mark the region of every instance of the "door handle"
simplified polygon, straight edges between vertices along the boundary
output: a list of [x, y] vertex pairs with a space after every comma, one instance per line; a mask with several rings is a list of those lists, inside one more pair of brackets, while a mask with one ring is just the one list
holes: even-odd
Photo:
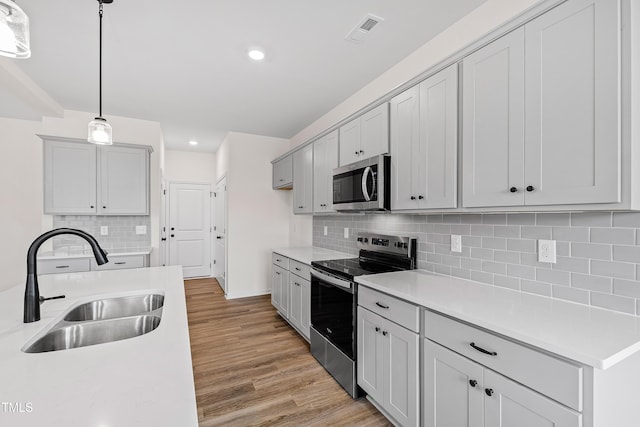
[[[371, 196], [368, 192], [367, 185], [367, 180], [370, 173], [373, 177], [373, 172], [371, 168], [372, 167], [367, 166], [364, 171], [362, 177], [362, 192], [364, 197], [366, 201], [370, 201], [371, 200]], [[372, 193], [375, 192], [375, 181], [374, 179], [373, 184]]]
[[222, 239], [222, 236], [216, 236], [216, 239]]
[[172, 237], [172, 238], [176, 236], [173, 234], [171, 234], [170, 237]]

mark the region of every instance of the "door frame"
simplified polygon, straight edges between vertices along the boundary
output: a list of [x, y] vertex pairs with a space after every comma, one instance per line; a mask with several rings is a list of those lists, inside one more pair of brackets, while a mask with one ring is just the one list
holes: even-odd
[[[228, 240], [229, 236], [228, 217], [228, 198], [225, 194], [224, 212], [224, 226], [225, 230], [224, 249], [224, 266], [223, 266], [225, 275], [224, 277], [225, 285], [220, 287], [225, 291], [225, 298], [226, 296], [229, 282], [228, 261]], [[223, 174], [216, 182], [213, 186], [213, 192], [215, 193], [219, 185], [224, 181], [225, 189], [225, 193], [227, 192], [227, 175]], [[216, 261], [218, 255], [217, 246], [215, 243], [216, 239], [215, 240], [212, 235], [212, 252], [213, 260]], [[216, 212], [215, 202], [215, 198], [212, 198], [212, 213]], [[212, 277], [215, 278], [219, 267], [216, 266], [212, 271]], [[214, 213], [213, 222], [214, 231], [216, 231], [217, 223], [215, 222], [217, 219]]]

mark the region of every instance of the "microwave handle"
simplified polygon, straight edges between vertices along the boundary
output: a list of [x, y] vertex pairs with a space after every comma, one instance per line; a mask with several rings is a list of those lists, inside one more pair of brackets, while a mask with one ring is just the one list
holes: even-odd
[[373, 179], [373, 183], [372, 194], [370, 194], [368, 193], [367, 184], [367, 179], [369, 174], [373, 176], [373, 172], [371, 168], [372, 167], [367, 166], [364, 171], [362, 177], [362, 192], [366, 201], [370, 201], [373, 193], [374, 195], [375, 193], [375, 188], [376, 184], [375, 179]]

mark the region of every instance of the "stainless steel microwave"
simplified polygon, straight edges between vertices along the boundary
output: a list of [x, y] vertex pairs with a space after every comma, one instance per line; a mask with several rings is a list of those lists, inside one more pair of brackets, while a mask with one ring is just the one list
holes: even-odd
[[333, 170], [333, 204], [335, 210], [344, 212], [377, 211], [385, 211], [390, 209], [390, 157], [386, 155], [380, 155], [338, 168]]

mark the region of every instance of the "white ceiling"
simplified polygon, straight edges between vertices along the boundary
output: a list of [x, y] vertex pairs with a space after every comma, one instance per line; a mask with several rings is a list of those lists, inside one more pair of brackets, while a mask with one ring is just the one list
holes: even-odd
[[[214, 152], [228, 130], [278, 137], [290, 138], [486, 0], [225, 0], [193, 0], [178, 2], [174, 0], [117, 0], [104, 6], [104, 39], [103, 114], [160, 121], [167, 148], [190, 150], [186, 140], [195, 139], [200, 142], [197, 150]], [[18, 62], [19, 67], [66, 109], [97, 112], [98, 48], [98, 2], [94, 0], [20, 0], [20, 4], [29, 16], [31, 23], [32, 58]], [[348, 42], [343, 38], [368, 12], [385, 19], [361, 45]], [[32, 119], [31, 113], [0, 91], [0, 115]], [[246, 57], [247, 48], [256, 45], [266, 49], [267, 59], [262, 63], [254, 63]]]

